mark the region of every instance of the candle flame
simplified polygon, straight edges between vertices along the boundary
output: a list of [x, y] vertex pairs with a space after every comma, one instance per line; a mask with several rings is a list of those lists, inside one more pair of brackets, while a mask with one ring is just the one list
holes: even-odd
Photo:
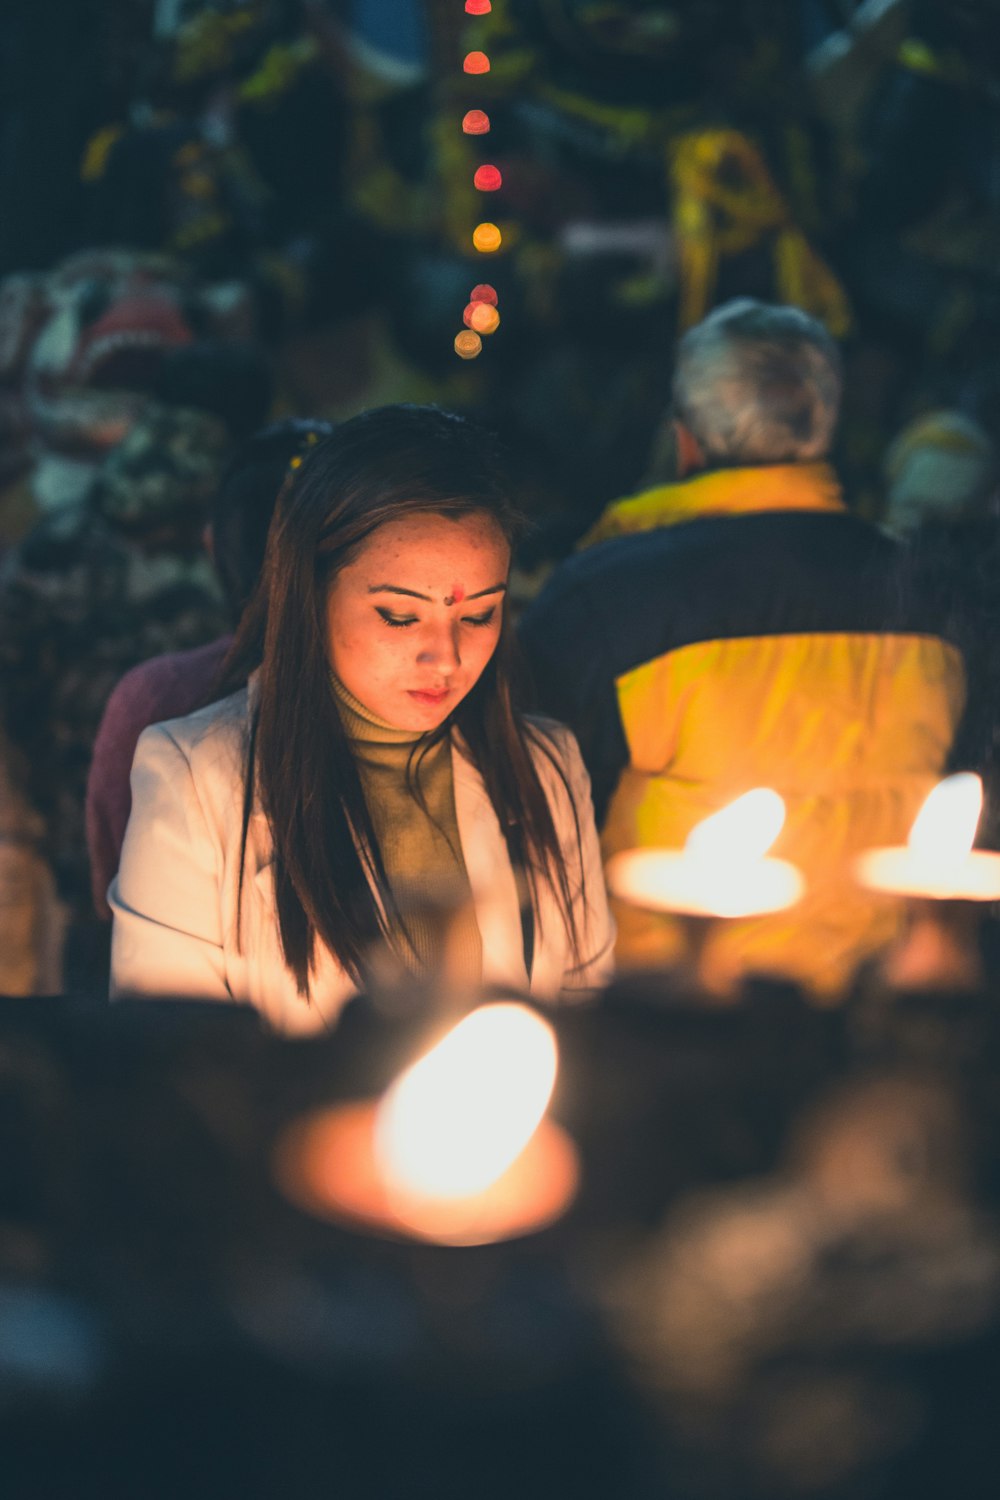
[[374, 1145], [376, 1157], [388, 1183], [401, 1191], [439, 1198], [460, 1198], [485, 1191], [506, 1171], [527, 1145], [545, 1114], [554, 1086], [557, 1068], [557, 1047], [551, 1027], [533, 1011], [514, 1002], [482, 1006], [458, 1024], [432, 1049], [390, 1087], [378, 1109]]
[[973, 773], [958, 773], [939, 782], [928, 795], [913, 824], [908, 839], [909, 848], [915, 853], [940, 861], [953, 861], [969, 854], [975, 838], [983, 804], [983, 789], [980, 777]]
[[780, 832], [785, 820], [785, 803], [778, 793], [768, 788], [756, 788], [741, 796], [718, 812], [706, 818], [691, 831], [685, 845], [686, 852], [699, 861], [734, 861], [749, 862], [763, 857], [774, 842]]

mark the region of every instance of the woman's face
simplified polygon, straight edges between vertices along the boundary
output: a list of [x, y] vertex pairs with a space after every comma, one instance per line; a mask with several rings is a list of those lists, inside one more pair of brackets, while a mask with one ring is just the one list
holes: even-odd
[[456, 518], [428, 513], [415, 513], [383, 524], [364, 543], [353, 560], [332, 579], [326, 606], [328, 654], [333, 671], [347, 690], [376, 716], [401, 729], [427, 732], [441, 723], [472, 689], [492, 656], [498, 642], [510, 556], [508, 543], [496, 521], [485, 513]]

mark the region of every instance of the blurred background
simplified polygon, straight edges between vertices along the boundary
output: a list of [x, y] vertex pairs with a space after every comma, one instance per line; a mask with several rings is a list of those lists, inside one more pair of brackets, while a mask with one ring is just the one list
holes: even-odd
[[[150, 397], [209, 409], [237, 433], [267, 402], [275, 414], [338, 416], [377, 401], [425, 396], [490, 413], [537, 473], [539, 518], [562, 515], [568, 536], [609, 499], [643, 479], [666, 397], [673, 336], [716, 303], [741, 292], [808, 305], [847, 344], [849, 405], [840, 454], [858, 504], [875, 516], [883, 505], [882, 456], [889, 438], [912, 417], [944, 404], [989, 424], [997, 401], [1000, 12], [993, 0], [611, 0], [496, 0], [491, 8], [458, 0], [77, 0], [40, 6], [13, 0], [4, 7], [0, 130], [4, 538], [9, 543], [71, 486], [68, 467], [109, 446]], [[502, 326], [475, 362], [457, 360], [452, 345], [473, 283], [489, 279], [501, 294]], [[500, 250], [477, 255], [471, 232], [485, 218], [503, 230]], [[500, 168], [500, 189], [477, 191], [472, 175], [483, 162]], [[469, 136], [460, 123], [472, 107], [488, 113], [489, 133]], [[463, 72], [466, 54], [485, 51], [489, 72]]]
[[[30, 921], [52, 896], [51, 922], [67, 929], [66, 975], [100, 983], [106, 928], [93, 930], [82, 811], [93, 740], [113, 684], [140, 660], [216, 640], [231, 620], [200, 539], [209, 503], [231, 451], [270, 418], [336, 419], [383, 401], [428, 400], [482, 416], [507, 439], [534, 528], [518, 557], [514, 601], [527, 599], [611, 499], [674, 474], [667, 406], [675, 337], [724, 298], [743, 293], [806, 306], [843, 342], [846, 400], [835, 457], [849, 503], [872, 520], [995, 501], [993, 446], [1000, 418], [1000, 6], [986, 0], [468, 0], [7, 0], [0, 51], [0, 628], [6, 906], [31, 889]], [[472, 289], [485, 281], [496, 291], [501, 323], [471, 360], [454, 351]], [[480, 221], [501, 231], [495, 252], [473, 248]], [[469, 110], [486, 115], [485, 134], [463, 129]], [[488, 72], [466, 72], [471, 53], [488, 57]]]

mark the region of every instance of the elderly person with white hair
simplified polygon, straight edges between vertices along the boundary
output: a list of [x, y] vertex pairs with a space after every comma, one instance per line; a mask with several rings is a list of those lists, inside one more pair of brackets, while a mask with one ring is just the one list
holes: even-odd
[[[821, 324], [797, 308], [740, 299], [718, 308], [679, 342], [673, 385], [673, 414], [680, 479], [610, 505], [575, 556], [558, 569], [524, 619], [522, 633], [543, 708], [574, 728], [591, 775], [605, 858], [635, 846], [681, 847], [697, 822], [754, 786], [772, 786], [784, 797], [788, 815], [774, 852], [796, 863], [806, 876], [807, 896], [789, 912], [729, 923], [713, 937], [705, 966], [729, 982], [749, 971], [780, 972], [827, 1002], [842, 993], [857, 965], [894, 936], [899, 913], [857, 889], [850, 875], [851, 858], [865, 846], [902, 842], [921, 802], [947, 762], [966, 695], [964, 661], [934, 608], [904, 586], [900, 545], [847, 510], [828, 456], [838, 414], [842, 375], [837, 347]], [[622, 965], [668, 963], [680, 956], [680, 934], [665, 915], [619, 909], [618, 961]]]

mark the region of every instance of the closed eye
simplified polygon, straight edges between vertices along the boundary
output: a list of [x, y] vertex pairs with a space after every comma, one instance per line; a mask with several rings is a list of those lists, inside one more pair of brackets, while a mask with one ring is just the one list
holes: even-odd
[[463, 616], [462, 619], [463, 623], [475, 626], [488, 626], [492, 621], [496, 612], [496, 607], [493, 606], [477, 615]]
[[413, 615], [402, 616], [394, 614], [391, 610], [376, 605], [376, 611], [388, 626], [395, 628], [403, 628], [411, 625], [416, 622], [417, 617]]

